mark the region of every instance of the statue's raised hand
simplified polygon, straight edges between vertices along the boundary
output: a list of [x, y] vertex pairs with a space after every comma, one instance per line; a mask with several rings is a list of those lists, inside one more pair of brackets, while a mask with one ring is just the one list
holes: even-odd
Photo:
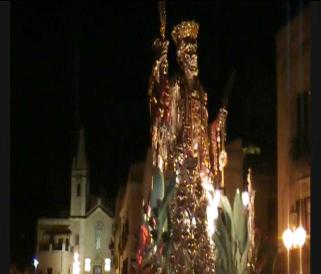
[[156, 38], [153, 44], [153, 50], [155, 51], [157, 60], [156, 62], [157, 62], [156, 66], [154, 69], [154, 75], [157, 80], [158, 83], [159, 79], [159, 75], [167, 75], [168, 67], [168, 62], [167, 58], [169, 42], [168, 40], [161, 38]]
[[157, 58], [162, 58], [163, 56], [167, 56], [168, 51], [169, 41], [166, 39], [160, 38], [158, 38], [154, 40], [153, 46], [153, 50], [155, 51]]
[[224, 108], [220, 108], [217, 118], [217, 125], [219, 130], [223, 129], [225, 127], [227, 115], [228, 113], [226, 109]]

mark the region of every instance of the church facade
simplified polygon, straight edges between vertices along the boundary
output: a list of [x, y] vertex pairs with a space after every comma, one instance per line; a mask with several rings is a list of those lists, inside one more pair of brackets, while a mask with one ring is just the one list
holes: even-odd
[[73, 160], [71, 181], [70, 213], [68, 218], [43, 218], [38, 220], [37, 230], [36, 258], [39, 263], [36, 269], [37, 273], [50, 274], [83, 274], [87, 273], [100, 274], [114, 273], [112, 268], [111, 257], [109, 246], [112, 232], [113, 218], [99, 198], [89, 208], [89, 191], [88, 168], [85, 150], [84, 129], [80, 130], [77, 153]]

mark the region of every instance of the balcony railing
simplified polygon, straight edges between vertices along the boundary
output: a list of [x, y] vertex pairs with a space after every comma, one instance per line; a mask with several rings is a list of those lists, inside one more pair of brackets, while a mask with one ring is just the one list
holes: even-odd
[[40, 243], [39, 246], [39, 250], [42, 251], [62, 251], [73, 252], [73, 247], [71, 245], [63, 243]]

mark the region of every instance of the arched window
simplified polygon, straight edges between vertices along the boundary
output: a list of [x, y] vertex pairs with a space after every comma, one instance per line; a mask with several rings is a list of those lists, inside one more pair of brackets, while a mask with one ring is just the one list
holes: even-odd
[[75, 237], [75, 245], [79, 245], [79, 234], [76, 234]]
[[103, 227], [103, 223], [99, 221], [96, 223], [95, 230], [95, 246], [96, 250], [97, 250], [101, 249], [102, 237]]

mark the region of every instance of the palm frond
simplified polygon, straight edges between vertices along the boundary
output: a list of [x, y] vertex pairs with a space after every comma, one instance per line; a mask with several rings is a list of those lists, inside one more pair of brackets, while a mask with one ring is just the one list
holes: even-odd
[[224, 274], [247, 274], [247, 264], [248, 260], [247, 255], [249, 247], [249, 236], [247, 223], [248, 219], [248, 212], [245, 208], [242, 202], [241, 194], [238, 190], [235, 195], [232, 208], [228, 199], [225, 195], [221, 197], [221, 208], [219, 216], [216, 222], [216, 231], [213, 237], [213, 240], [215, 244], [215, 251], [217, 256], [216, 265], [216, 272]]

